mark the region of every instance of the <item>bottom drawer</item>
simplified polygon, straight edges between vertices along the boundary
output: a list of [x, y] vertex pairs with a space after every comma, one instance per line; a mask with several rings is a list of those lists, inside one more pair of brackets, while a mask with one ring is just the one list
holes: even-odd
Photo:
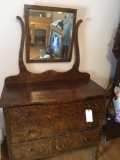
[[97, 129], [97, 130], [82, 132], [80, 134], [80, 132], [61, 136], [48, 138], [39, 140], [26, 142], [22, 143], [13, 144], [12, 147], [12, 159], [15, 160], [28, 160], [35, 158], [33, 159], [48, 157], [54, 154], [56, 154], [60, 152], [65, 151], [77, 149], [88, 147], [92, 146], [98, 142], [100, 138], [100, 130]]

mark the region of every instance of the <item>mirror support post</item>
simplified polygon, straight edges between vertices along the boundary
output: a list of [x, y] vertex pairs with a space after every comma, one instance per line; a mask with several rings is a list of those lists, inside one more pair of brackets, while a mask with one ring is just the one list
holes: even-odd
[[20, 44], [19, 57], [19, 64], [20, 72], [22, 72], [26, 70], [26, 68], [23, 61], [23, 51], [24, 47], [25, 35], [25, 30], [24, 23], [21, 17], [19, 16], [15, 17], [20, 21], [22, 30], [21, 40]]
[[83, 21], [84, 20], [80, 20], [76, 23], [75, 28], [75, 35], [74, 39], [75, 49], [75, 62], [73, 66], [73, 70], [74, 69], [78, 70], [79, 69], [80, 61], [80, 52], [79, 45], [78, 34], [78, 30], [79, 26]]

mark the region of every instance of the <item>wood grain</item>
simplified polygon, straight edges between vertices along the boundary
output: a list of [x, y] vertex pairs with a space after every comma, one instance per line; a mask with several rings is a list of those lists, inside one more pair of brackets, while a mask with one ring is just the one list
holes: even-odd
[[[120, 138], [116, 138], [112, 140], [106, 142], [103, 137], [102, 139], [102, 143], [101, 141], [100, 147], [99, 160], [119, 160], [120, 154], [119, 150], [120, 146]], [[51, 157], [44, 159], [47, 160], [92, 160], [93, 158], [93, 156], [94, 148], [92, 147], [84, 149], [80, 150], [76, 150], [71, 152], [62, 153], [53, 157], [49, 158]], [[9, 160], [7, 148], [6, 142], [4, 140], [4, 143], [2, 145], [2, 160]], [[40, 160], [39, 158], [38, 160]]]
[[[100, 97], [98, 98], [104, 97], [108, 97], [109, 95], [109, 93], [101, 87], [91, 80], [90, 80], [87, 82], [81, 83], [78, 81], [61, 82], [56, 83], [54, 82], [48, 83], [50, 82], [44, 83], [31, 83], [13, 84], [8, 86], [4, 86], [0, 101], [0, 107], [3, 108], [9, 107], [26, 105], [39, 104], [59, 104], [65, 102], [71, 102], [85, 99], [87, 100], [89, 96], [89, 98], [93, 98]], [[7, 98], [7, 102], [6, 100]]]
[[[67, 132], [82, 131], [90, 129], [98, 128], [98, 127], [103, 116], [100, 112], [102, 113], [102, 107], [104, 111], [104, 100], [102, 99], [93, 99], [91, 100], [85, 101], [81, 101], [77, 103], [66, 104], [54, 105], [48, 105], [40, 106], [42, 105], [30, 106], [25, 106], [17, 108], [13, 108], [7, 109], [4, 113], [5, 118], [8, 117], [8, 124], [7, 124], [10, 128], [12, 139], [12, 143], [16, 143], [30, 140], [43, 138], [46, 137], [50, 137], [56, 135], [61, 135], [66, 133]], [[86, 123], [86, 119], [85, 114], [86, 109], [91, 109], [93, 113], [93, 122], [89, 123]]]
[[54, 137], [45, 139], [43, 139], [36, 141], [32, 141], [28, 143], [28, 142], [17, 144], [13, 144], [12, 146], [13, 158], [14, 160], [29, 159], [33, 159], [34, 156], [34, 159], [46, 157], [51, 155], [56, 154], [63, 151], [72, 150], [79, 148], [83, 148], [88, 147], [96, 143], [99, 139], [99, 130], [95, 130], [91, 132], [85, 132], [70, 134], [63, 136]]
[[[102, 124], [103, 119], [105, 111], [105, 101], [109, 94], [108, 92], [90, 79], [90, 75], [87, 73], [83, 73], [79, 71], [79, 65], [80, 59], [78, 41], [78, 27], [83, 20], [78, 21], [75, 27], [75, 41], [76, 59], [73, 66], [70, 70], [63, 73], [54, 71], [47, 71], [43, 73], [39, 74], [32, 73], [28, 72], [24, 65], [23, 58], [23, 54], [25, 30], [23, 20], [19, 17], [17, 17], [21, 24], [22, 28], [21, 47], [20, 45], [19, 62], [20, 71], [19, 75], [7, 77], [5, 83], [1, 97], [0, 102], [0, 107], [3, 108], [5, 121], [8, 149], [9, 156], [9, 160], [30, 160], [47, 157], [60, 153], [60, 152], [71, 151], [88, 147], [95, 146], [94, 158], [97, 160], [99, 151], [99, 146], [101, 134]], [[85, 116], [85, 109], [89, 109], [93, 110], [93, 123], [86, 123]]]
[[[21, 17], [17, 16], [17, 19], [20, 21], [22, 29], [22, 33], [21, 40], [19, 56], [19, 61], [20, 73], [18, 75], [14, 76], [7, 77], [5, 80], [5, 85], [9, 84], [18, 83], [38, 82], [44, 82], [59, 81], [63, 81], [78, 80], [82, 82], [88, 81], [90, 79], [90, 75], [88, 73], [80, 72], [78, 68], [79, 68], [80, 57], [79, 53], [78, 36], [78, 28], [79, 26], [82, 22], [82, 20], [79, 20], [76, 25], [75, 28], [75, 37], [74, 44], [76, 40], [76, 58], [73, 67], [69, 70], [65, 72], [58, 72], [51, 70], [49, 70], [40, 74], [37, 74], [29, 72], [26, 68], [23, 61], [23, 52], [24, 44], [25, 34], [25, 30], [24, 23]], [[28, 35], [25, 36], [28, 37]]]

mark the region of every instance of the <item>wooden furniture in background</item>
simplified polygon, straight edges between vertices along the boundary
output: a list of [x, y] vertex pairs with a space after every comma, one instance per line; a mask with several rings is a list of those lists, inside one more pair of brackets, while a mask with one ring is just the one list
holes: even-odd
[[50, 31], [50, 25], [52, 22], [53, 21], [49, 18], [43, 17], [37, 17], [33, 16], [35, 17], [29, 16], [29, 27], [31, 35], [30, 34], [31, 38], [31, 45], [32, 43], [35, 47], [35, 30], [40, 29], [41, 30], [45, 30], [45, 43], [48, 44]]
[[[22, 35], [20, 53], [19, 63], [20, 71], [19, 75], [13, 76], [6, 78], [0, 102], [0, 107], [3, 108], [5, 121], [7, 140], [8, 149], [9, 155], [9, 160], [28, 160], [39, 159], [52, 156], [60, 153], [88, 147], [95, 146], [94, 160], [97, 160], [98, 156], [99, 149], [99, 145], [101, 138], [102, 123], [104, 115], [106, 97], [108, 97], [108, 92], [90, 79], [90, 75], [87, 73], [83, 73], [78, 70], [79, 66], [80, 56], [79, 58], [78, 35], [78, 27], [82, 21], [81, 19], [76, 25], [75, 31], [76, 31], [74, 40], [76, 53], [76, 59], [72, 69], [66, 72], [47, 71], [40, 74], [36, 74], [28, 72], [24, 65], [23, 60], [24, 29], [24, 24], [21, 18], [17, 17], [20, 21], [22, 26]], [[85, 110], [92, 110], [93, 114], [93, 122], [86, 122], [86, 117]]]

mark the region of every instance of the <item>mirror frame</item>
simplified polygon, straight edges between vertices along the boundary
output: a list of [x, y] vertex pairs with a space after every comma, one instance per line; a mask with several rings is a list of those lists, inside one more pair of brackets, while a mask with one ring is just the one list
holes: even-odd
[[[73, 46], [74, 36], [76, 20], [77, 9], [64, 8], [54, 7], [46, 6], [30, 5], [25, 4], [24, 6], [25, 16], [25, 26], [26, 42], [26, 63], [34, 63], [49, 62], [71, 62], [72, 54]], [[30, 44], [29, 29], [29, 9], [34, 10], [43, 10], [49, 12], [49, 11], [64, 12], [72, 13], [74, 14], [73, 27], [71, 42], [70, 49], [70, 54], [69, 58], [63, 59], [58, 59], [46, 58], [37, 60], [33, 60], [29, 58], [30, 56]]]

